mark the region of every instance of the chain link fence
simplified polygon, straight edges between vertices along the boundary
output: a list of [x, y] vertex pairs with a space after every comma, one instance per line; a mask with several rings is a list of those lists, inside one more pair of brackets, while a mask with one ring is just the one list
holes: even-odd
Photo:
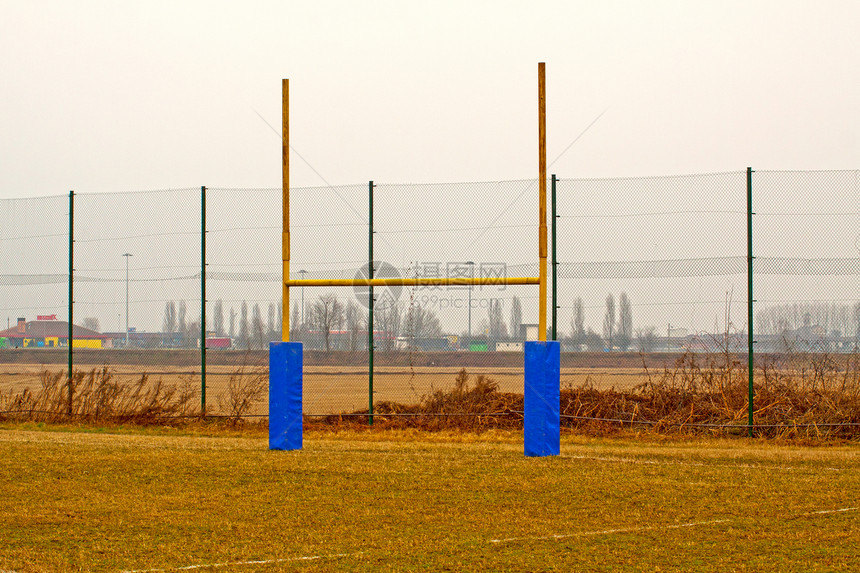
[[54, 197], [0, 200], [0, 306], [4, 331], [0, 335], [0, 359], [3, 369], [0, 389], [6, 393], [17, 393], [29, 388], [39, 388], [42, 370], [46, 367], [63, 368], [68, 356], [64, 350], [55, 349], [67, 335], [41, 337], [36, 342], [46, 352], [20, 365], [11, 356], [15, 349], [33, 343], [33, 339], [27, 339], [27, 323], [40, 317], [53, 319], [67, 317], [69, 306], [69, 197], [58, 196]]
[[[746, 355], [750, 326], [747, 313], [750, 278], [755, 294], [753, 329], [758, 355], [806, 352], [847, 355], [855, 351], [860, 333], [860, 298], [854, 288], [860, 269], [860, 216], [858, 171], [752, 173], [754, 276], [747, 275], [747, 172], [669, 177], [557, 180], [556, 280], [557, 336], [562, 345], [562, 385], [628, 388], [643, 382], [643, 368], [662, 368], [685, 353]], [[84, 372], [107, 368], [116, 379], [146, 379], [180, 388], [211, 415], [266, 415], [267, 343], [280, 339], [283, 311], [281, 304], [281, 189], [192, 188], [147, 192], [94, 194], [0, 201], [0, 306], [8, 322], [0, 337], [1, 391], [7, 394], [42, 385], [45, 371], [63, 371], [69, 360], [68, 318], [74, 317], [73, 368]], [[538, 291], [535, 286], [496, 285], [374, 288], [374, 323], [368, 328], [369, 291], [366, 287], [292, 287], [290, 294], [291, 339], [305, 343], [305, 413], [312, 415], [361, 412], [369, 409], [368, 344], [374, 343], [373, 403], [413, 404], [457, 385], [459, 371], [492, 379], [502, 391], [523, 394], [522, 341], [538, 338]], [[521, 181], [407, 185], [367, 184], [290, 189], [291, 279], [348, 279], [368, 277], [372, 188], [374, 277], [538, 277], [538, 181]]]
[[562, 180], [558, 183], [559, 209], [559, 313], [565, 346], [572, 351], [606, 351], [679, 352], [686, 349], [713, 350], [723, 344], [727, 334], [733, 338], [733, 350], [746, 352], [746, 344], [738, 341], [747, 329], [747, 193], [745, 172], [688, 176], [586, 180]]
[[755, 331], [759, 352], [781, 352], [851, 353], [856, 350], [860, 341], [860, 297], [857, 290], [860, 267], [860, 171], [783, 172], [763, 171], [754, 174], [753, 184], [755, 219], [754, 235], [755, 263]]

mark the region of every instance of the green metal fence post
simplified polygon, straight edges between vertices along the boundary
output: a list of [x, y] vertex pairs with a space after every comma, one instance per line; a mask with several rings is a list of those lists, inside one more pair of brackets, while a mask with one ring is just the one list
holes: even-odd
[[68, 296], [68, 415], [71, 416], [73, 412], [73, 314], [74, 298], [73, 293], [74, 277], [74, 257], [73, 253], [74, 241], [74, 191], [69, 191], [69, 273]]
[[206, 187], [201, 185], [201, 413], [205, 418], [206, 412], [206, 271]]
[[752, 167], [747, 167], [747, 228], [748, 260], [748, 354], [748, 436], [753, 437], [754, 407], [754, 347], [753, 324], [753, 305], [754, 301], [753, 294], [753, 247], [752, 222], [753, 218], [752, 201]]
[[[373, 425], [373, 371], [374, 347], [373, 308], [375, 303], [373, 286], [368, 285], [368, 351], [369, 355], [368, 368], [369, 418], [369, 425]], [[369, 224], [368, 247], [369, 258], [368, 261], [368, 278], [372, 279], [374, 275], [373, 244], [373, 214], [374, 210], [373, 205], [373, 192], [374, 184], [372, 180], [369, 183]]]
[[557, 340], [557, 311], [558, 307], [557, 302], [557, 254], [556, 225], [557, 221], [556, 198], [556, 188], [557, 178], [555, 174], [551, 175], [551, 215], [552, 255], [552, 291], [551, 340]]

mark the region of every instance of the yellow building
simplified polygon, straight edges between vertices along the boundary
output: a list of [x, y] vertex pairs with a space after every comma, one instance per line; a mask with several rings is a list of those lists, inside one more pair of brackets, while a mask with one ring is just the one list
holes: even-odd
[[[28, 321], [24, 318], [19, 318], [15, 327], [0, 332], [0, 338], [6, 338], [6, 348], [46, 348], [67, 347], [69, 338], [69, 327], [67, 321], [56, 320], [56, 315], [49, 316], [40, 316], [34, 321]], [[72, 348], [92, 348], [99, 349], [111, 346], [111, 338], [105, 335], [78, 325], [73, 325], [72, 338]]]

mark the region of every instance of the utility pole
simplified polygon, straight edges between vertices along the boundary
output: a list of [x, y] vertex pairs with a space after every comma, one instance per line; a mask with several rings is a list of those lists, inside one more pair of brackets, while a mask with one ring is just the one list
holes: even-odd
[[130, 253], [126, 253], [122, 255], [126, 260], [126, 315], [125, 338], [125, 347], [128, 348], [129, 344], [129, 257], [134, 256]]
[[670, 322], [668, 325], [667, 334], [667, 353], [670, 352], [670, 340], [672, 327]]

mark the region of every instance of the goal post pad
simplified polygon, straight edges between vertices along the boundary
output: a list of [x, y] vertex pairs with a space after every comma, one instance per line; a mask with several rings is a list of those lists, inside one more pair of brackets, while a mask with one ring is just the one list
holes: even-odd
[[560, 455], [560, 345], [558, 341], [526, 341], [524, 356], [524, 446], [525, 456], [531, 457]]
[[303, 394], [303, 367], [302, 342], [271, 342], [269, 357], [269, 450], [300, 450], [303, 445], [302, 404]]

